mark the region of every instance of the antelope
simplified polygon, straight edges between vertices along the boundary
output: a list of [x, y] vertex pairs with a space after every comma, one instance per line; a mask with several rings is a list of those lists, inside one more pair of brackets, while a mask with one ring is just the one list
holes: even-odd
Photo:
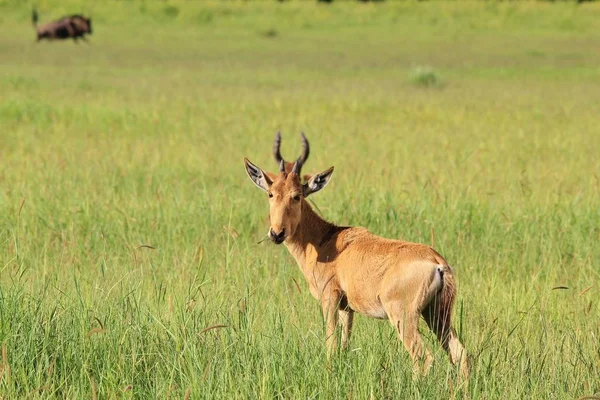
[[87, 18], [80, 14], [76, 14], [64, 17], [56, 21], [37, 26], [38, 18], [38, 12], [34, 9], [32, 13], [32, 23], [36, 29], [37, 37], [37, 41], [44, 39], [67, 39], [72, 38], [77, 43], [78, 37], [86, 41], [85, 34], [92, 34], [91, 18]]
[[[290, 173], [294, 165], [294, 162], [286, 162], [281, 155], [280, 149], [281, 143], [281, 133], [277, 132], [274, 142], [273, 147], [273, 154], [277, 164], [284, 163], [285, 172]], [[303, 166], [308, 158], [310, 151], [309, 143], [304, 133], [301, 131], [302, 149], [302, 153], [298, 159], [300, 162], [300, 166]], [[276, 174], [270, 172], [266, 172], [267, 176], [272, 180], [276, 179]], [[312, 175], [308, 174], [303, 176], [304, 181], [308, 181]]]
[[270, 225], [268, 236], [276, 244], [284, 244], [295, 259], [307, 282], [312, 296], [320, 301], [326, 326], [326, 346], [328, 360], [337, 351], [336, 331], [339, 323], [342, 327], [341, 348], [348, 349], [355, 312], [374, 318], [389, 320], [412, 358], [414, 376], [425, 375], [432, 365], [433, 357], [424, 344], [417, 326], [421, 315], [435, 334], [454, 365], [459, 366], [461, 378], [468, 379], [469, 369], [466, 351], [451, 324], [451, 315], [456, 293], [455, 280], [452, 269], [444, 258], [430, 246], [379, 237], [360, 227], [338, 226], [323, 219], [313, 211], [306, 198], [324, 188], [331, 179], [334, 167], [313, 175], [306, 183], [301, 183], [299, 177], [301, 163], [296, 161], [288, 173], [284, 160], [280, 162], [279, 174], [273, 178], [245, 158], [245, 169], [248, 176], [257, 187], [268, 193]]

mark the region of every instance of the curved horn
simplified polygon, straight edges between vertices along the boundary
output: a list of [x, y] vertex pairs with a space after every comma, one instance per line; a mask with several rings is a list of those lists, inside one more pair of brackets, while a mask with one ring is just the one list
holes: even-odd
[[302, 162], [300, 157], [294, 164], [292, 169], [291, 173], [300, 174], [301, 166], [302, 168]]
[[277, 163], [283, 161], [283, 159], [280, 153], [281, 137], [281, 135], [279, 131], [278, 131], [275, 138], [273, 146], [273, 154]]
[[306, 137], [303, 132], [301, 132], [302, 142], [302, 149], [303, 147], [302, 153], [300, 159], [303, 165], [306, 161], [309, 155], [310, 151], [309, 143]]
[[285, 172], [285, 161], [282, 159], [281, 159], [279, 168], [279, 172]]

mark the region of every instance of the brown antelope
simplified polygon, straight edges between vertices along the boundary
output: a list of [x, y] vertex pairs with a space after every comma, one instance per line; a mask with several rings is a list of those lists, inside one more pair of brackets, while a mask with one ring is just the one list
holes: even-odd
[[445, 259], [431, 247], [426, 245], [382, 238], [372, 234], [364, 228], [337, 226], [324, 220], [315, 213], [305, 199], [325, 187], [332, 177], [333, 167], [323, 172], [315, 174], [305, 183], [301, 184], [298, 174], [301, 164], [296, 162], [289, 173], [285, 171], [285, 163], [281, 161], [278, 175], [272, 178], [245, 158], [245, 171], [256, 186], [268, 193], [270, 209], [270, 222], [269, 237], [276, 244], [284, 243], [297, 262], [309, 285], [311, 294], [321, 303], [327, 329], [326, 345], [328, 358], [335, 352], [337, 343], [335, 333], [339, 322], [342, 327], [341, 347], [347, 348], [351, 333], [354, 313], [357, 312], [373, 318], [388, 319], [397, 331], [413, 361], [415, 373], [426, 373], [434, 360], [424, 345], [417, 326], [421, 315], [438, 338], [453, 364], [460, 365], [461, 376], [467, 379], [469, 372], [467, 354], [451, 324], [451, 313], [456, 293], [453, 272]]
[[[273, 154], [276, 161], [278, 165], [282, 162], [284, 163], [285, 172], [290, 173], [294, 165], [294, 162], [286, 162], [281, 155], [280, 149], [281, 143], [281, 133], [277, 132], [274, 142], [273, 147]], [[302, 153], [298, 159], [300, 163], [300, 168], [303, 166], [308, 158], [310, 151], [309, 143], [306, 137], [303, 132], [301, 132], [302, 148]], [[275, 179], [277, 175], [273, 173], [269, 172], [265, 172], [270, 179], [273, 180]], [[304, 181], [308, 181], [312, 175], [306, 173], [303, 177]]]

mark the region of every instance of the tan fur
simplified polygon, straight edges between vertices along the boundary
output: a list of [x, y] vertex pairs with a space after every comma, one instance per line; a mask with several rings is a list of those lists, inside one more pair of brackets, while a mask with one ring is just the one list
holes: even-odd
[[327, 322], [327, 335], [326, 342], [329, 356], [336, 350], [335, 332], [339, 322], [342, 326], [342, 347], [347, 347], [352, 328], [353, 313], [357, 312], [375, 318], [388, 319], [396, 330], [413, 360], [416, 373], [426, 373], [433, 360], [431, 353], [425, 348], [418, 329], [419, 318], [423, 316], [431, 329], [435, 333], [454, 364], [459, 365], [462, 377], [467, 378], [469, 373], [467, 354], [451, 325], [451, 315], [456, 289], [452, 270], [444, 258], [431, 247], [426, 245], [382, 238], [374, 235], [365, 229], [356, 227], [340, 227], [321, 219], [304, 199], [304, 195], [298, 200], [297, 194], [313, 193], [306, 188], [317, 187], [319, 174], [327, 181], [332, 172], [331, 168], [327, 173], [315, 174], [316, 180], [302, 186], [296, 173], [282, 173], [257, 185], [269, 192], [271, 230], [275, 233], [285, 232], [285, 245], [296, 260], [309, 286], [311, 294], [321, 302], [324, 317]]

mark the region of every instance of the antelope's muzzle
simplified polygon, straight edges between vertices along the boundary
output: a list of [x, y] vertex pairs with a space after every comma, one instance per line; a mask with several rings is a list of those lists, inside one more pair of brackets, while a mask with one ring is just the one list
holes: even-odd
[[281, 232], [277, 233], [276, 234], [272, 228], [270, 228], [269, 232], [269, 236], [272, 241], [276, 244], [282, 244], [285, 239], [285, 229], [282, 229]]

